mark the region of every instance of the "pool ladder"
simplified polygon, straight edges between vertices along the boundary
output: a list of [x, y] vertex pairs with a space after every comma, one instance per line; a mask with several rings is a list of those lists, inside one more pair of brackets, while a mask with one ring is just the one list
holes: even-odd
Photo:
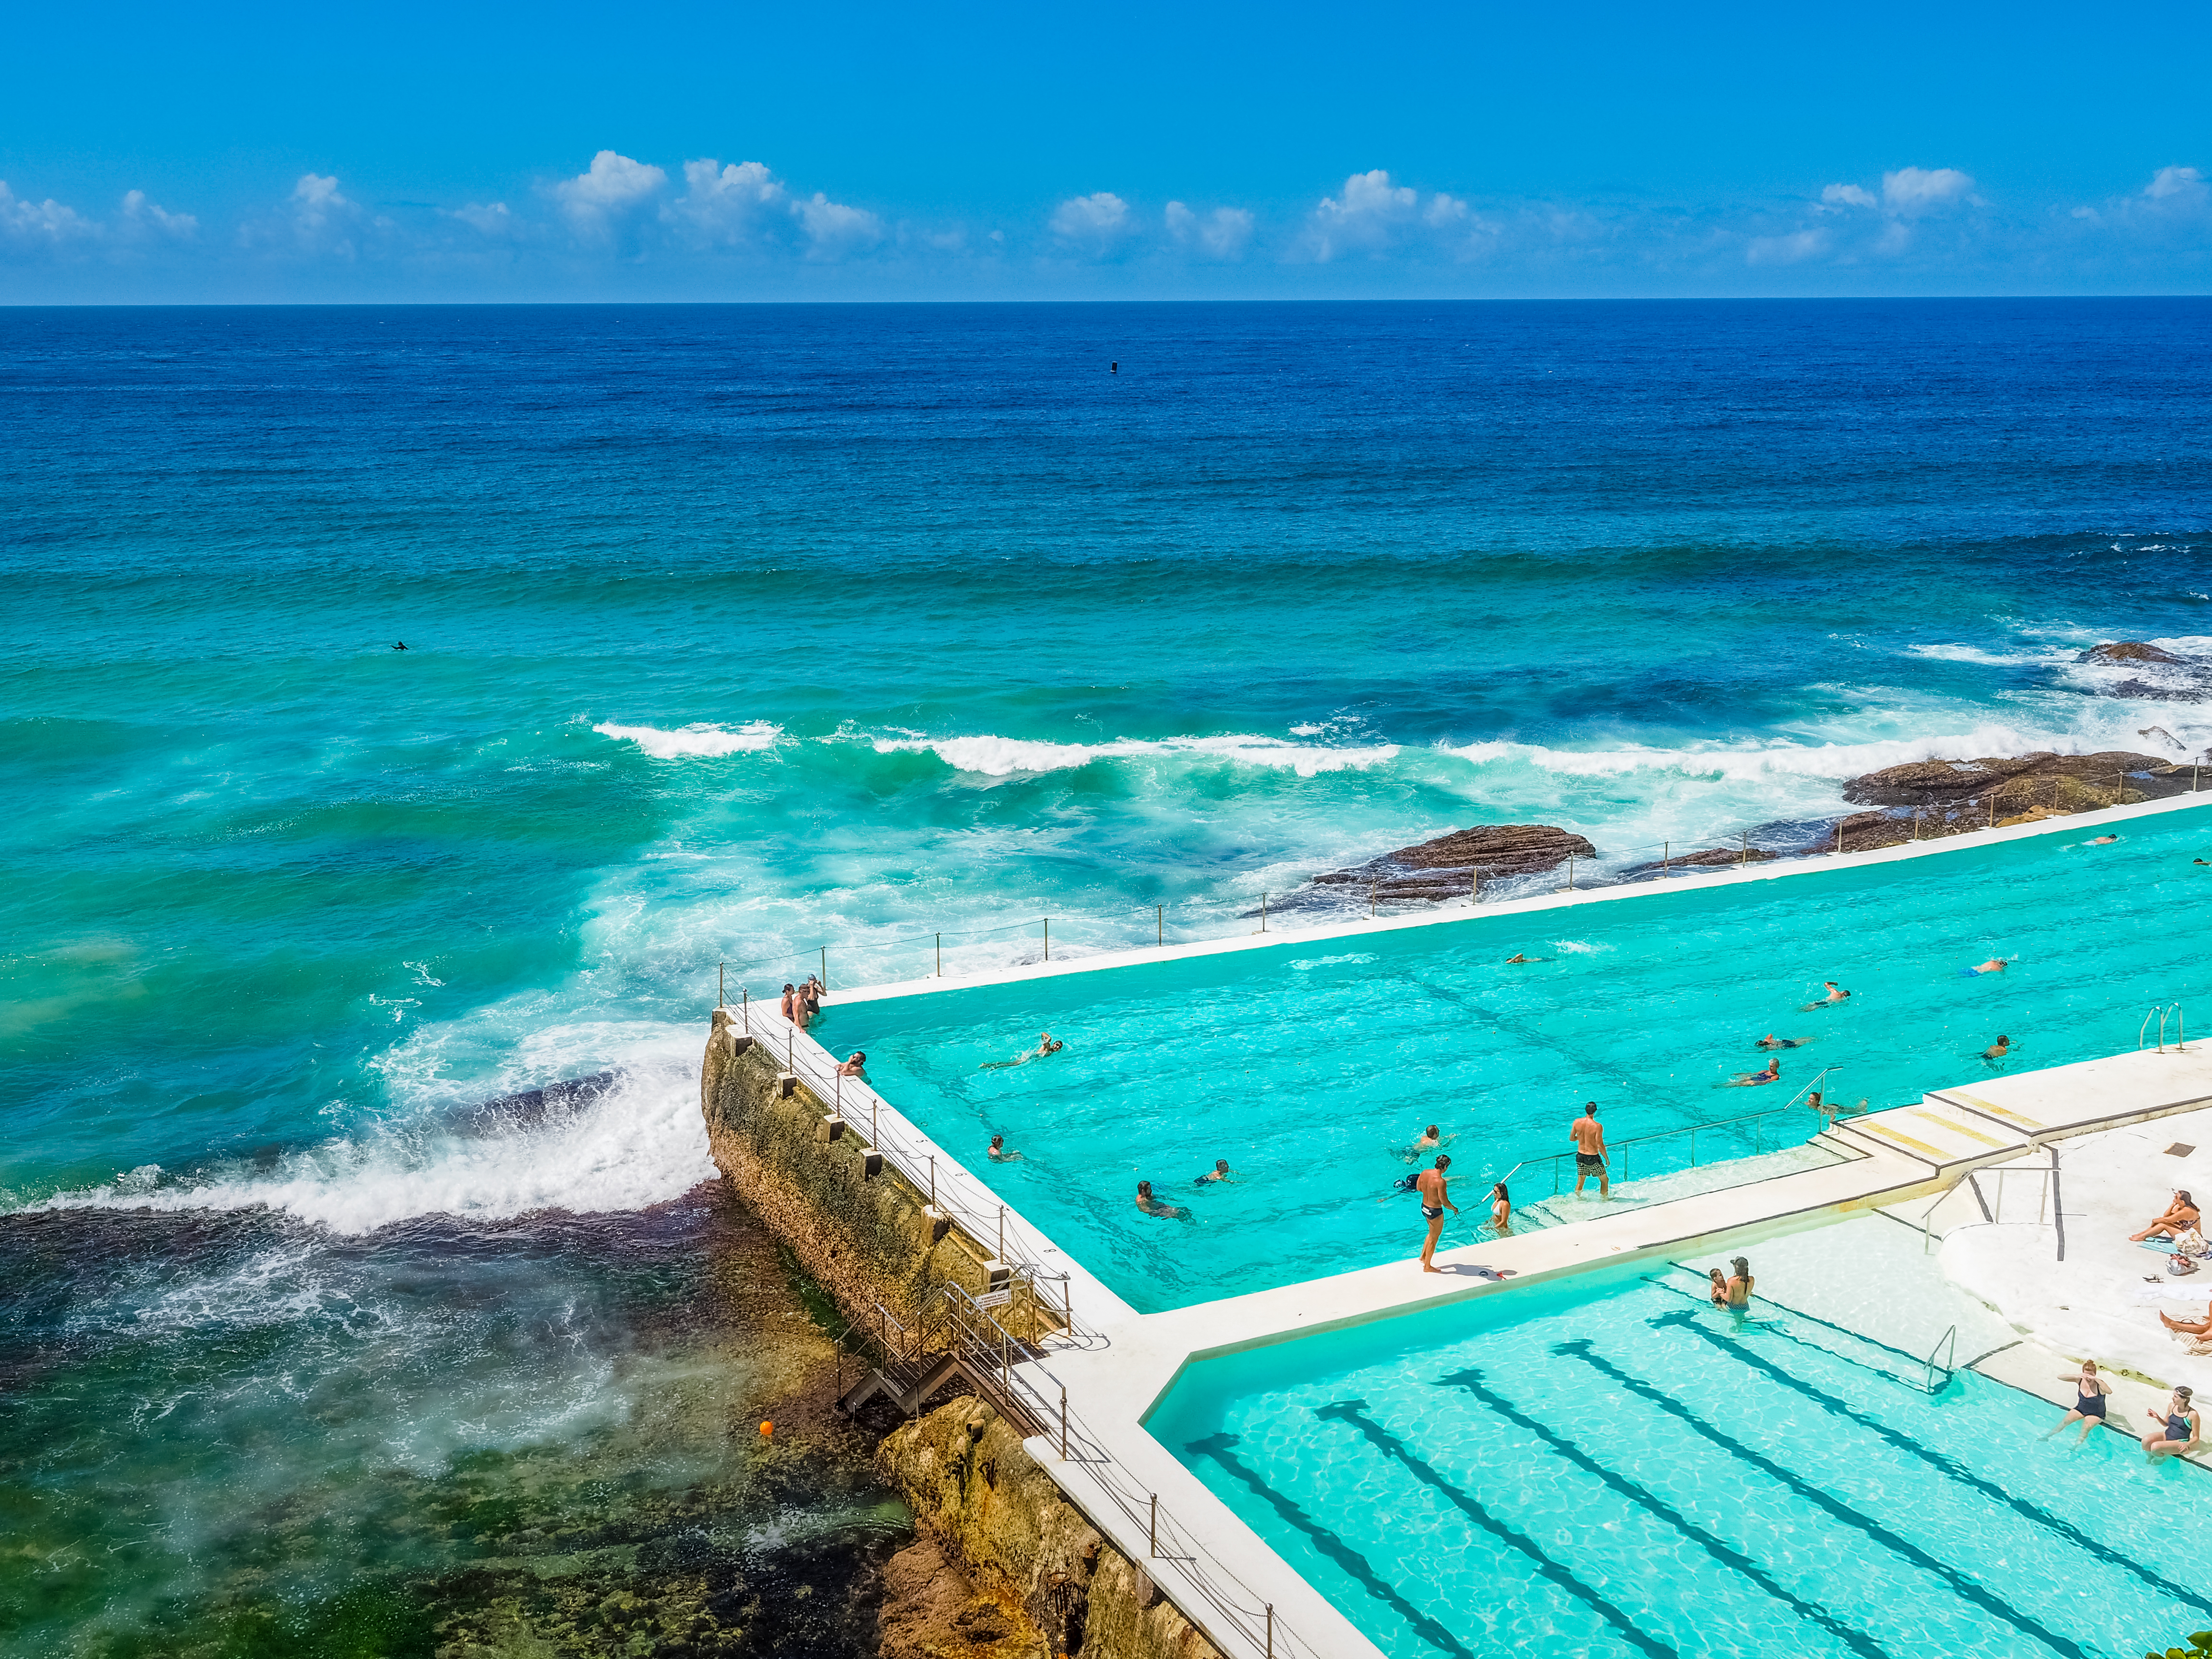
[[[1955, 1346], [1957, 1328], [1954, 1323], [1934, 1346], [1927, 1358], [1923, 1387], [1925, 1393], [1933, 1395], [1949, 1382], [1955, 1371]], [[1938, 1370], [1942, 1372], [1942, 1384], [1938, 1384], [1935, 1379]], [[1943, 1354], [1943, 1363], [1939, 1366], [1936, 1357], [1939, 1352]]]
[[2158, 1028], [2155, 1052], [2166, 1052], [2166, 1035], [2169, 1018], [2174, 1022], [2176, 1033], [2173, 1047], [2174, 1052], [2185, 1052], [2185, 1020], [2181, 1005], [2178, 1002], [2153, 1006], [2146, 1013], [2139, 1028], [2138, 1051], [2147, 1046], [2149, 1029], [2152, 1020], [2156, 1018]]

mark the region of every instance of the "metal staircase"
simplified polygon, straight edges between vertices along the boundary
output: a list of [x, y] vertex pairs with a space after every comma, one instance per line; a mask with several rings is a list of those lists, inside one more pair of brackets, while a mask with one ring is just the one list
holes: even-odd
[[[839, 1401], [839, 1408], [849, 1415], [877, 1398], [885, 1399], [903, 1416], [913, 1416], [937, 1393], [957, 1382], [988, 1402], [1024, 1436], [1042, 1433], [1046, 1426], [1033, 1399], [1015, 1385], [1014, 1367], [1043, 1358], [1038, 1315], [1055, 1312], [1037, 1293], [1034, 1277], [1027, 1270], [1015, 1269], [1000, 1287], [978, 1298], [957, 1285], [946, 1284], [927, 1300], [912, 1326], [878, 1303], [875, 1305], [877, 1361]], [[1017, 1336], [996, 1316], [1018, 1306], [1029, 1313], [1030, 1336]]]

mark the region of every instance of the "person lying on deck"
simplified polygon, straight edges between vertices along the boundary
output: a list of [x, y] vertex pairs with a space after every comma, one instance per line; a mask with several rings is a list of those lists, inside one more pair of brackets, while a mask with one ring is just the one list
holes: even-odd
[[2205, 1318], [2196, 1320], [2177, 1319], [2160, 1310], [2158, 1316], [2162, 1323], [2169, 1331], [2197, 1337], [2203, 1337], [2212, 1333], [2212, 1304], [2209, 1304]]
[[2199, 1222], [2200, 1212], [2187, 1191], [2177, 1189], [2166, 1210], [2141, 1231], [2128, 1237], [2133, 1242], [2142, 1242], [2154, 1237], [2172, 1238]]

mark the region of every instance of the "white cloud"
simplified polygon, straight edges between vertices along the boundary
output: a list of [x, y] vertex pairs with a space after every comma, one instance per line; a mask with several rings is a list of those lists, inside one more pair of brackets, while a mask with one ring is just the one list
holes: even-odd
[[296, 222], [305, 229], [318, 229], [333, 216], [355, 205], [340, 193], [337, 176], [316, 175], [311, 172], [302, 175], [296, 183], [292, 194]]
[[141, 227], [182, 240], [188, 240], [197, 235], [198, 220], [194, 215], [169, 213], [149, 200], [143, 191], [134, 189], [125, 193], [122, 200], [121, 215], [127, 226]]
[[3, 180], [0, 180], [0, 233], [18, 240], [52, 246], [99, 236], [100, 226], [50, 198], [36, 203], [15, 197]]
[[1179, 244], [1195, 246], [1211, 258], [1226, 260], [1240, 258], [1249, 240], [1255, 226], [1254, 216], [1246, 210], [1223, 207], [1202, 216], [1178, 200], [1167, 204], [1164, 217], [1168, 233]]
[[512, 234], [520, 222], [502, 201], [487, 204], [468, 204], [460, 208], [448, 210], [448, 216], [459, 220], [487, 235], [496, 236]]
[[1863, 208], [1873, 208], [1878, 205], [1878, 198], [1871, 192], [1858, 185], [1845, 184], [1831, 184], [1823, 190], [1820, 201], [1831, 206], [1853, 206]]
[[1790, 264], [1816, 258], [1827, 252], [1830, 246], [1830, 234], [1823, 228], [1808, 228], [1793, 234], [1753, 238], [1747, 247], [1747, 262], [1753, 265]]
[[1090, 240], [1105, 243], [1121, 235], [1128, 227], [1128, 209], [1124, 200], [1110, 191], [1098, 191], [1087, 196], [1069, 198], [1056, 209], [1048, 223], [1055, 234], [1072, 240]]
[[882, 222], [872, 212], [831, 201], [817, 191], [811, 198], [793, 204], [793, 210], [801, 221], [811, 245], [810, 257], [827, 258], [872, 247], [883, 240], [885, 232]]
[[734, 245], [750, 243], [783, 226], [791, 206], [787, 191], [765, 165], [753, 161], [721, 167], [714, 158], [685, 161], [683, 171], [688, 189], [674, 205], [675, 213], [712, 241]]
[[579, 230], [592, 234], [604, 234], [610, 221], [659, 192], [668, 182], [666, 174], [659, 167], [641, 163], [609, 149], [598, 151], [586, 172], [554, 185], [552, 193]]
[[2200, 194], [2207, 189], [2198, 169], [2192, 167], [2170, 166], [2160, 168], [2142, 192], [2146, 198], [2161, 199], [2182, 194]]
[[1395, 186], [1387, 170], [1375, 169], [1348, 176], [1339, 197], [1322, 198], [1315, 210], [1309, 228], [1309, 240], [1315, 259], [1327, 261], [1346, 248], [1380, 249], [1388, 244], [1395, 228], [1413, 218], [1418, 193], [1411, 187]]
[[1883, 174], [1882, 198], [1886, 210], [1893, 214], [1917, 214], [1934, 210], [1966, 197], [1973, 189], [1974, 180], [1966, 173], [1953, 168], [1923, 169], [1917, 167], [1908, 167]]

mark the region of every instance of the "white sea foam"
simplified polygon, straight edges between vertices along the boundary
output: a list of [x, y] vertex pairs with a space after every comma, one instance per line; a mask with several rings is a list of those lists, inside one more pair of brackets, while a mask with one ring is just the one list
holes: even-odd
[[1595, 954], [1612, 951], [1615, 948], [1609, 945], [1571, 939], [1559, 939], [1552, 941], [1553, 948], [1569, 954]]
[[717, 724], [696, 723], [670, 731], [647, 726], [627, 726], [610, 722], [595, 725], [592, 731], [613, 739], [633, 743], [652, 757], [666, 759], [710, 757], [772, 750], [783, 735], [781, 727], [769, 721], [754, 721], [733, 729]]
[[441, 1119], [416, 1118], [286, 1154], [268, 1170], [224, 1167], [157, 1184], [136, 1170], [108, 1185], [53, 1195], [33, 1209], [99, 1208], [166, 1211], [268, 1209], [344, 1234], [359, 1234], [418, 1217], [442, 1214], [493, 1221], [547, 1210], [592, 1212], [634, 1210], [672, 1199], [714, 1175], [699, 1112], [696, 1070], [663, 1065], [626, 1072], [617, 1086], [572, 1114], [479, 1136], [457, 1133]]
[[878, 737], [872, 742], [878, 753], [930, 751], [957, 770], [989, 776], [1032, 775], [1084, 766], [1102, 759], [1158, 757], [1219, 762], [1289, 770], [1305, 777], [1370, 766], [1398, 757], [1400, 745], [1331, 746], [1292, 743], [1280, 738], [1234, 734], [1220, 736], [1115, 740], [1094, 744], [1065, 744], [986, 735], [951, 738]]

